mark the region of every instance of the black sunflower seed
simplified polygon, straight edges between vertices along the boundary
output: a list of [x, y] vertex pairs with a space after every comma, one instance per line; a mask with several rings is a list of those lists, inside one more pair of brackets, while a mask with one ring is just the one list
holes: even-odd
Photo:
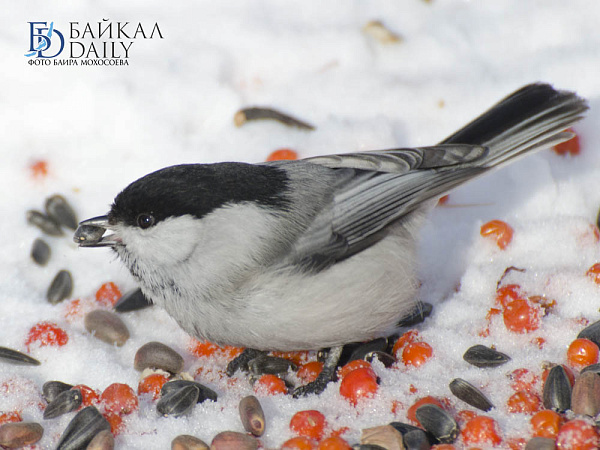
[[50, 236], [62, 236], [63, 232], [59, 224], [55, 220], [39, 211], [35, 210], [29, 210], [26, 214], [26, 218], [28, 223], [40, 229], [41, 231]]
[[94, 406], [88, 406], [75, 415], [63, 433], [55, 450], [84, 450], [87, 446], [98, 433], [104, 430], [110, 430], [110, 424]]
[[430, 404], [426, 404], [419, 407], [416, 411], [416, 416], [419, 421], [425, 430], [431, 433], [442, 443], [451, 443], [455, 441], [459, 433], [459, 429], [457, 424], [451, 415], [436, 405]]
[[74, 386], [69, 384], [58, 381], [49, 381], [43, 384], [42, 391], [42, 395], [45, 400], [50, 404], [57, 396], [63, 392], [70, 390]]
[[481, 345], [475, 345], [467, 350], [463, 356], [463, 359], [467, 362], [477, 367], [483, 368], [492, 367], [496, 367], [505, 363], [511, 360], [509, 356], [494, 349]]
[[494, 406], [481, 391], [474, 386], [463, 379], [458, 378], [451, 381], [449, 385], [450, 390], [456, 397], [470, 405], [483, 411], [490, 411]]
[[70, 296], [72, 292], [73, 288], [73, 280], [71, 274], [68, 270], [61, 270], [56, 275], [48, 289], [46, 297], [48, 301], [52, 304], [56, 304], [64, 300]]
[[289, 370], [295, 371], [298, 369], [297, 365], [287, 359], [265, 355], [263, 354], [249, 361], [248, 366], [251, 374], [258, 376], [266, 374], [279, 375], [283, 375], [287, 374]]
[[543, 390], [543, 403], [545, 408], [563, 411], [570, 409], [571, 405], [571, 386], [565, 370], [561, 365], [555, 365], [549, 372]]
[[167, 396], [170, 392], [175, 391], [187, 386], [192, 385], [197, 387], [199, 391], [199, 395], [197, 401], [199, 404], [207, 400], [217, 401], [217, 396], [216, 392], [205, 386], [199, 383], [193, 381], [183, 380], [173, 380], [175, 381], [170, 381], [164, 384], [161, 390], [161, 396]]
[[56, 194], [46, 199], [45, 206], [45, 210], [48, 216], [50, 217], [58, 223], [74, 230], [78, 227], [78, 221], [75, 212], [63, 196]]
[[41, 364], [38, 360], [18, 351], [5, 347], [0, 347], [0, 361], [9, 363], [17, 365], [28, 365], [37, 366]]
[[200, 392], [197, 386], [190, 384], [177, 389], [169, 390], [166, 394], [162, 395], [156, 406], [159, 413], [164, 416], [169, 416], [178, 417], [187, 413], [196, 405]]
[[122, 296], [115, 304], [113, 308], [116, 311], [121, 313], [133, 311], [142, 309], [154, 305], [142, 292], [140, 288], [138, 288], [127, 293]]
[[82, 403], [82, 393], [77, 389], [71, 389], [60, 393], [49, 403], [44, 412], [43, 417], [45, 419], [51, 419], [76, 410]]
[[50, 258], [51, 252], [50, 246], [46, 242], [40, 238], [37, 238], [34, 242], [32, 246], [30, 255], [34, 262], [42, 266], [46, 265]]

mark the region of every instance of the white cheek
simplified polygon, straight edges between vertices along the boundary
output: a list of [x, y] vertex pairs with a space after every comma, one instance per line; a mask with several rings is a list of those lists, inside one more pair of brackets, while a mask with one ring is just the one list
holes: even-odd
[[200, 221], [189, 216], [174, 218], [169, 218], [146, 230], [132, 227], [123, 227], [118, 232], [127, 248], [127, 251], [139, 257], [143, 255], [144, 263], [151, 265], [173, 265], [186, 260], [194, 251], [199, 242], [199, 236], [201, 229]]

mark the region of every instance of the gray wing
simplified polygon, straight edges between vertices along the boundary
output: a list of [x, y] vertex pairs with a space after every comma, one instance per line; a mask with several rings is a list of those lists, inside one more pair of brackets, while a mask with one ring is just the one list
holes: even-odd
[[[298, 239], [286, 262], [303, 265], [312, 269], [321, 269], [332, 263], [353, 255], [381, 239], [388, 225], [419, 207], [422, 203], [442, 194], [457, 185], [485, 170], [477, 167], [460, 167], [461, 164], [470, 163], [483, 157], [487, 152], [486, 147], [465, 145], [444, 145], [432, 147], [401, 149], [315, 157], [306, 159], [299, 163], [320, 164], [339, 173], [338, 182], [332, 185], [332, 199], [315, 217], [311, 224]], [[457, 170], [443, 170], [452, 166]]]

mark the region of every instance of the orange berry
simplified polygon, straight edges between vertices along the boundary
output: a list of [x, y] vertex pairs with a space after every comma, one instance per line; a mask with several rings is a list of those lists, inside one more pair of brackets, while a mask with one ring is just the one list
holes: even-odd
[[523, 438], [510, 438], [506, 440], [506, 445], [509, 450], [524, 450], [526, 446], [527, 442], [527, 440]]
[[480, 233], [481, 236], [490, 238], [495, 240], [498, 247], [503, 250], [509, 245], [512, 240], [513, 236], [513, 231], [512, 227], [505, 222], [498, 220], [493, 220], [488, 222], [481, 226]]
[[43, 178], [47, 176], [49, 171], [48, 170], [48, 165], [47, 161], [43, 160], [39, 160], [34, 162], [29, 166], [29, 168], [34, 179], [35, 178]]
[[279, 450], [315, 450], [317, 445], [316, 441], [310, 438], [302, 436], [298, 436], [290, 439], [283, 443]]
[[541, 324], [541, 311], [539, 306], [533, 304], [527, 300], [518, 299], [509, 303], [506, 307], [503, 313], [503, 317], [504, 323], [507, 329], [515, 333], [526, 333], [537, 330]]
[[579, 154], [581, 149], [578, 135], [574, 131], [572, 128], [568, 128], [567, 131], [574, 133], [574, 136], [570, 139], [559, 144], [553, 147], [554, 152], [560, 155], [565, 155], [567, 154], [575, 156]]
[[122, 296], [122, 294], [118, 287], [113, 282], [109, 282], [101, 285], [101, 286], [97, 291], [95, 295], [96, 301], [103, 305], [108, 307], [112, 307]]
[[6, 412], [0, 413], [0, 425], [7, 423], [20, 422], [23, 420], [19, 411], [8, 411], [10, 412]]
[[496, 294], [495, 301], [504, 308], [511, 302], [518, 299], [525, 299], [520, 286], [516, 284], [508, 284], [501, 287], [497, 289]]
[[600, 351], [597, 345], [593, 342], [584, 338], [578, 338], [571, 343], [567, 351], [567, 362], [573, 367], [579, 369], [598, 362]]
[[593, 280], [596, 284], [600, 284], [600, 263], [597, 263], [590, 267], [586, 273], [587, 276]]
[[290, 421], [289, 427], [296, 435], [311, 438], [318, 441], [322, 439], [324, 434], [324, 431], [327, 425], [327, 422], [324, 415], [320, 412], [316, 410], [307, 410], [303, 411], [300, 411], [294, 414]]
[[64, 330], [53, 323], [47, 322], [40, 322], [33, 326], [29, 332], [25, 344], [28, 350], [32, 347], [55, 346], [64, 346], [68, 341], [68, 335]]
[[559, 430], [556, 440], [556, 448], [562, 450], [591, 450], [600, 448], [600, 439], [596, 427], [580, 419], [574, 419], [562, 425]]
[[144, 378], [139, 382], [137, 391], [138, 395], [143, 394], [152, 394], [153, 400], [159, 399], [161, 390], [164, 384], [169, 380], [169, 376], [159, 373], [154, 373]]
[[313, 361], [302, 365], [297, 372], [297, 377], [305, 383], [312, 382], [316, 380], [318, 376], [321, 372], [323, 368], [323, 363], [319, 361]]
[[332, 436], [321, 441], [317, 446], [317, 450], [352, 450], [352, 448], [347, 441], [340, 437], [336, 436]]
[[370, 398], [374, 396], [378, 389], [377, 377], [371, 368], [358, 368], [348, 373], [341, 381], [339, 390], [340, 394], [354, 405], [362, 398]]
[[562, 417], [557, 412], [550, 410], [542, 410], [533, 415], [530, 421], [533, 432], [533, 437], [540, 437], [556, 439], [561, 425], [563, 421]]
[[421, 428], [421, 425], [416, 416], [416, 410], [421, 406], [427, 404], [432, 404], [437, 406], [441, 408], [444, 408], [441, 402], [438, 398], [431, 396], [427, 396], [417, 400], [407, 411], [407, 419]]
[[454, 445], [450, 444], [438, 444], [434, 445], [429, 449], [434, 450], [456, 450], [456, 448]]
[[100, 396], [99, 392], [87, 386], [87, 385], [80, 384], [75, 386], [71, 389], [77, 389], [81, 392], [82, 398], [82, 403], [81, 408], [85, 407], [90, 406], [97, 404], [100, 400]]
[[191, 339], [188, 345], [188, 350], [197, 357], [209, 357], [215, 355], [223, 356], [232, 359], [242, 353], [243, 348], [228, 346], [221, 347], [209, 341], [200, 341], [195, 339]]
[[139, 402], [136, 393], [131, 387], [126, 384], [118, 383], [113, 383], [106, 388], [102, 393], [100, 399], [106, 412], [123, 415], [129, 414], [138, 409]]
[[425, 342], [413, 342], [406, 345], [402, 352], [402, 360], [405, 365], [416, 367], [420, 366], [429, 360], [433, 355], [433, 350], [431, 346]]
[[267, 161], [290, 160], [297, 160], [298, 156], [297, 152], [291, 149], [287, 148], [282, 148], [272, 152], [267, 158]]
[[486, 444], [499, 445], [502, 441], [499, 432], [499, 428], [497, 422], [492, 418], [485, 416], [477, 416], [466, 423], [461, 432], [461, 435], [465, 444]]
[[257, 394], [268, 395], [287, 394], [288, 390], [283, 379], [271, 374], [265, 374], [258, 379], [254, 385], [254, 389]]
[[297, 365], [301, 365], [307, 362], [309, 358], [309, 351], [291, 351], [287, 352], [279, 351], [273, 351], [269, 353], [273, 356], [282, 358], [287, 359], [293, 362]]
[[510, 413], [520, 413], [533, 414], [541, 409], [542, 405], [541, 399], [535, 394], [529, 392], [523, 391], [519, 391], [514, 394], [508, 399], [507, 404], [507, 408]]
[[[357, 359], [359, 360], [353, 360], [349, 362], [337, 370], [337, 374], [338, 378], [342, 379], [349, 373], [356, 369], [363, 368], [372, 369], [371, 363], [365, 360]], [[377, 377], [376, 376], [373, 371], [373, 376]]]
[[104, 418], [108, 421], [111, 429], [111, 433], [115, 436], [121, 432], [123, 428], [123, 420], [122, 416], [117, 413], [111, 412], [106, 410], [103, 414]]
[[406, 345], [410, 343], [415, 342], [420, 339], [419, 332], [414, 329], [406, 332], [402, 334], [394, 344], [392, 354], [395, 355], [396, 359], [400, 359], [401, 355], [401, 351]]
[[536, 390], [539, 382], [539, 377], [530, 370], [523, 368], [516, 369], [508, 375], [511, 383], [511, 388], [516, 391], [523, 391], [528, 392]]

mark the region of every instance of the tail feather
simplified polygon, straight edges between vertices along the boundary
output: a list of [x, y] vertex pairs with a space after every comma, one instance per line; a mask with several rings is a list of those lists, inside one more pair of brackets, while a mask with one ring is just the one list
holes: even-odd
[[444, 140], [439, 144], [461, 144], [482, 145], [488, 147], [489, 152], [478, 164], [489, 167], [495, 167], [526, 153], [551, 146], [570, 138], [571, 134], [561, 132], [582, 118], [583, 114], [588, 108], [587, 102], [574, 93], [566, 91], [558, 91], [548, 84], [536, 83], [525, 86], [502, 100], [480, 116], [455, 133]]

